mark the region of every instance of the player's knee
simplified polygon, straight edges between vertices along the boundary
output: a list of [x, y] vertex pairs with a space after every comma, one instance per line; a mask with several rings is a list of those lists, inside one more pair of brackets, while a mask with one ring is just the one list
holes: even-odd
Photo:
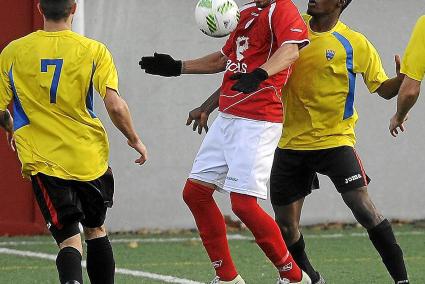
[[299, 228], [297, 223], [295, 221], [294, 223], [282, 222], [277, 221], [283, 237], [286, 242], [292, 243], [292, 241], [296, 241], [299, 233]]
[[59, 245], [59, 247], [61, 250], [67, 247], [71, 247], [77, 249], [82, 255], [82, 245], [80, 233], [76, 235], [72, 236], [62, 241]]
[[214, 190], [201, 184], [195, 183], [195, 182], [191, 180], [187, 180], [182, 194], [184, 202], [190, 207], [197, 204], [205, 202], [211, 201]]
[[380, 213], [375, 210], [372, 211], [364, 209], [360, 209], [354, 214], [356, 218], [356, 219], [361, 225], [367, 229], [369, 229], [373, 228], [379, 224], [384, 220], [384, 218]]
[[88, 240], [105, 237], [107, 234], [106, 229], [104, 225], [101, 225], [103, 226], [93, 228], [89, 228], [85, 227], [84, 228], [85, 239]]
[[231, 202], [232, 210], [235, 214], [237, 216], [243, 221], [245, 218], [254, 212], [256, 212], [258, 206], [256, 197], [233, 193], [231, 193]]

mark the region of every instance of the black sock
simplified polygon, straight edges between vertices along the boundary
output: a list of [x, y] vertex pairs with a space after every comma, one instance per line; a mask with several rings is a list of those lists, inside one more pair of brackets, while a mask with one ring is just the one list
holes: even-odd
[[58, 271], [61, 284], [72, 283], [79, 284], [83, 283], [81, 262], [82, 258], [81, 253], [76, 249], [72, 247], [66, 247], [61, 249], [58, 254], [56, 260], [56, 264]]
[[373, 244], [376, 249], [380, 255], [388, 271], [396, 283], [409, 283], [404, 261], [403, 257], [403, 253], [395, 238], [391, 225], [388, 220], [385, 220], [375, 227], [369, 230], [368, 231], [369, 237]]
[[115, 263], [113, 254], [112, 247], [107, 236], [90, 240], [86, 240], [87, 246], [87, 270], [90, 280], [92, 284], [114, 284], [115, 267]]
[[319, 275], [317, 271], [313, 268], [306, 254], [305, 249], [305, 243], [303, 237], [301, 233], [300, 238], [297, 242], [292, 245], [288, 247], [288, 249], [292, 256], [295, 261], [300, 268], [308, 274], [312, 281], [312, 284], [320, 280]]

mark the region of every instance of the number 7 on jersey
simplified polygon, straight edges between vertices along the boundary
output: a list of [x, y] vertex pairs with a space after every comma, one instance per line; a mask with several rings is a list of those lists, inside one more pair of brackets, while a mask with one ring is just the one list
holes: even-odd
[[41, 62], [41, 72], [45, 73], [48, 72], [48, 66], [55, 66], [55, 70], [54, 73], [50, 90], [50, 103], [54, 104], [56, 103], [57, 93], [59, 82], [63, 64], [63, 59], [42, 59]]

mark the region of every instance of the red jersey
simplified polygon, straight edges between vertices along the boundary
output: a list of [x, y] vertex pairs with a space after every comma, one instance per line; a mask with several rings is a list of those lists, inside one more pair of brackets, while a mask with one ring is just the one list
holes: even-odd
[[281, 100], [281, 89], [286, 84], [291, 72], [291, 68], [286, 69], [262, 82], [258, 90], [249, 94], [244, 94], [230, 89], [236, 83], [228, 77], [239, 72], [246, 73], [251, 72], [262, 65], [285, 43], [296, 43], [305, 46], [308, 42], [308, 29], [297, 8], [291, 0], [275, 0], [266, 8], [257, 8], [255, 3], [248, 4], [242, 7], [240, 20], [236, 30], [230, 35], [221, 52], [228, 57], [226, 71], [224, 75], [219, 103], [219, 110], [224, 113], [251, 119], [272, 122], [282, 122], [283, 108]]

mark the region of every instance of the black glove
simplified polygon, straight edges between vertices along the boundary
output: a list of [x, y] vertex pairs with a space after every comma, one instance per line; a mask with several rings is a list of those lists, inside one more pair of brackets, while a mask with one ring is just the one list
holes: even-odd
[[162, 54], [154, 53], [154, 56], [143, 57], [139, 63], [140, 67], [145, 70], [146, 73], [155, 75], [166, 76], [164, 77], [180, 76], [182, 71], [182, 61], [177, 61], [173, 59], [170, 55], [166, 54]]
[[268, 73], [264, 70], [260, 68], [256, 68], [253, 72], [249, 73], [237, 73], [231, 76], [230, 79], [233, 80], [239, 80], [230, 88], [234, 91], [238, 91], [247, 94], [251, 93], [257, 90], [261, 82], [268, 79]]

